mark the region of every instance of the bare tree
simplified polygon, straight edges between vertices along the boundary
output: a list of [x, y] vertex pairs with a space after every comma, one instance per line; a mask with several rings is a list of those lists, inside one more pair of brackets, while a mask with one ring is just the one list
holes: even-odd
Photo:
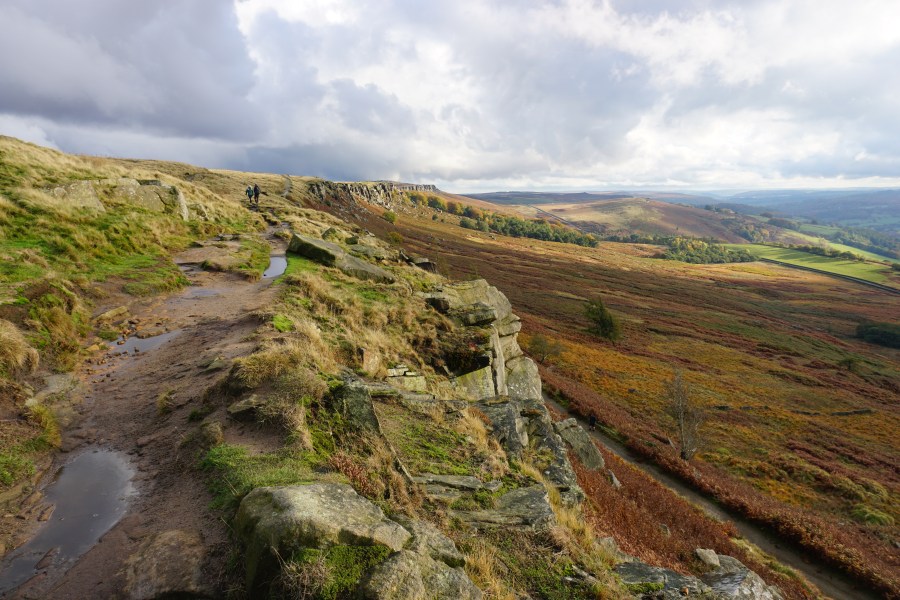
[[541, 334], [535, 334], [529, 338], [527, 346], [529, 353], [537, 359], [539, 363], [544, 364], [546, 360], [560, 356], [565, 349], [565, 346], [557, 340], [549, 339]]
[[702, 437], [701, 430], [706, 418], [705, 410], [696, 401], [692, 396], [690, 385], [684, 381], [680, 370], [676, 370], [671, 381], [666, 384], [666, 394], [668, 402], [667, 413], [675, 420], [680, 448], [680, 455], [683, 460], [689, 461], [702, 445]]

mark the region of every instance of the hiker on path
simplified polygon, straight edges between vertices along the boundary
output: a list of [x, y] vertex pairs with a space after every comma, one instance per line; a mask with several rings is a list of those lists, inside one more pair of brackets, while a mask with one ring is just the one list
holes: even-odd
[[592, 414], [589, 417], [589, 424], [591, 432], [596, 430], [597, 419], [596, 415]]
[[259, 206], [259, 197], [261, 192], [260, 187], [255, 182], [253, 188], [253, 193], [254, 201], [257, 207]]
[[248, 185], [245, 191], [246, 196], [247, 195], [249, 204], [252, 204], [253, 192], [253, 188], [249, 185]]

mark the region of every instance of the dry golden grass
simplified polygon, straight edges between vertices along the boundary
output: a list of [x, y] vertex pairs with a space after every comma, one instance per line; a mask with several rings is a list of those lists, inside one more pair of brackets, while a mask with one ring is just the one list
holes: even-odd
[[39, 361], [38, 352], [28, 344], [24, 336], [14, 324], [0, 318], [0, 376], [6, 375], [12, 378], [16, 378], [22, 375], [33, 373], [37, 368]]
[[516, 595], [503, 578], [501, 574], [504, 569], [499, 561], [497, 549], [484, 539], [476, 539], [472, 544], [471, 548], [466, 555], [465, 571], [475, 584], [484, 592], [485, 598], [492, 600], [516, 600]]
[[485, 422], [487, 416], [475, 407], [467, 407], [461, 414], [460, 419], [455, 422], [454, 428], [457, 432], [470, 438], [473, 442], [478, 453], [485, 457], [480, 467], [483, 476], [489, 480], [500, 479], [509, 472], [509, 466], [505, 452], [494, 437], [490, 435]]

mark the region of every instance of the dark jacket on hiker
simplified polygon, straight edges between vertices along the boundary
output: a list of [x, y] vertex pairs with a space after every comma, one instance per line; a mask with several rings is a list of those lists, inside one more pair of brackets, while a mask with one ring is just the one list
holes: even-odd
[[245, 191], [245, 193], [248, 197], [248, 199], [252, 199], [253, 193], [253, 189], [249, 184]]
[[261, 191], [258, 185], [259, 184], [254, 184], [253, 189], [253, 193], [254, 199], [257, 204], [259, 200], [259, 196], [261, 192]]

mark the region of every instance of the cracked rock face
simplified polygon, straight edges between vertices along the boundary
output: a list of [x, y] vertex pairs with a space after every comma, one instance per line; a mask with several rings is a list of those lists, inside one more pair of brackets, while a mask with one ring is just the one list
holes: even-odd
[[546, 489], [541, 485], [536, 485], [530, 487], [515, 489], [503, 495], [498, 499], [496, 508], [489, 510], [465, 511], [451, 511], [452, 515], [480, 529], [488, 529], [496, 527], [515, 527], [540, 531], [547, 529], [555, 524], [555, 516], [551, 507]]
[[248, 585], [252, 586], [261, 571], [273, 566], [275, 559], [273, 550], [286, 557], [299, 548], [315, 548], [324, 549], [337, 544], [360, 545], [383, 545], [395, 551], [401, 550], [412, 535], [397, 523], [387, 518], [379, 507], [357, 494], [351, 486], [344, 484], [318, 483], [316, 484], [258, 488], [249, 493], [241, 503], [235, 519], [235, 531], [247, 548], [246, 560]]
[[199, 598], [210, 597], [211, 592], [203, 582], [202, 566], [205, 555], [205, 548], [200, 533], [195, 531], [169, 530], [155, 535], [144, 542], [136, 553], [130, 557], [126, 563], [126, 582], [125, 591], [129, 600], [152, 600], [157, 598], [172, 597]]

